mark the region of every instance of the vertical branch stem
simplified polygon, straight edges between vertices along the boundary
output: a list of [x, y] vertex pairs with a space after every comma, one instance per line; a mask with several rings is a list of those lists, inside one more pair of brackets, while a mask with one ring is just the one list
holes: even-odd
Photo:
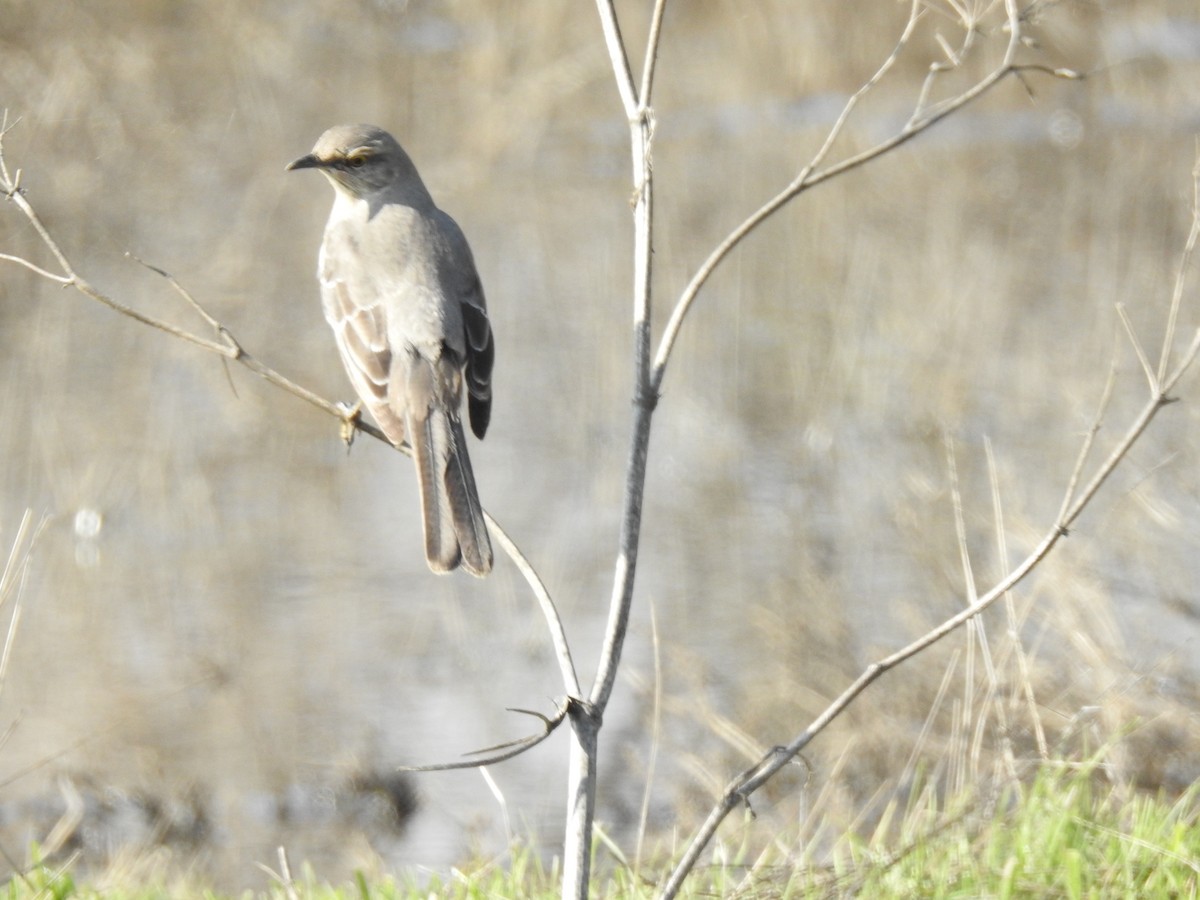
[[638, 550], [651, 419], [657, 397], [650, 383], [651, 316], [650, 304], [652, 259], [651, 233], [652, 225], [652, 195], [650, 153], [652, 122], [649, 112], [643, 109], [642, 115], [631, 124], [634, 170], [637, 185], [634, 208], [635, 237], [634, 260], [634, 354], [635, 388], [633, 425], [625, 488], [620, 546], [600, 667], [589, 700], [600, 712], [607, 705], [616, 678], [631, 605]]
[[590, 710], [583, 702], [569, 700], [568, 714], [571, 726], [571, 743], [569, 751], [567, 818], [564, 842], [562, 896], [563, 900], [587, 900], [590, 880], [591, 843], [596, 795], [599, 719], [590, 715]]
[[[573, 737], [571, 752], [569, 795], [570, 809], [564, 856], [563, 897], [585, 897], [590, 874], [589, 855], [594, 806], [598, 734], [603, 713], [612, 693], [618, 671], [631, 608], [639, 543], [650, 427], [656, 396], [650, 385], [652, 222], [652, 195], [650, 149], [653, 127], [649, 111], [644, 109], [631, 125], [636, 190], [634, 210], [635, 231], [634, 274], [634, 361], [635, 381], [634, 412], [624, 495], [620, 539], [605, 636], [597, 676], [587, 701], [571, 705], [570, 714]], [[588, 784], [581, 783], [578, 778], [587, 778]]]
[[641, 96], [636, 96], [634, 82], [612, 0], [596, 0], [618, 88], [629, 123], [634, 181], [633, 215], [635, 228], [633, 305], [634, 406], [619, 545], [605, 636], [596, 678], [586, 701], [574, 702], [568, 707], [572, 729], [568, 792], [568, 819], [564, 848], [563, 898], [586, 898], [590, 874], [590, 846], [596, 794], [598, 739], [602, 718], [616, 681], [631, 608], [638, 552], [651, 421], [657, 397], [651, 382], [651, 305], [653, 200], [651, 150], [654, 127], [649, 103], [666, 0], [657, 0], [654, 6], [640, 88]]

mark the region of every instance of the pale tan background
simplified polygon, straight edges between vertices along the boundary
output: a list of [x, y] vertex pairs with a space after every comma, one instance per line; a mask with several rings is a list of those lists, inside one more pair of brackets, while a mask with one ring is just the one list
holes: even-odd
[[[600, 818], [627, 841], [641, 800], [653, 671], [648, 608], [656, 609], [666, 676], [664, 738], [650, 812], [654, 830], [688, 825], [744, 757], [739, 729], [765, 748], [794, 734], [880, 649], [895, 647], [963, 602], [943, 438], [954, 438], [980, 582], [997, 576], [983, 440], [994, 443], [1014, 557], [1049, 526], [1115, 351], [1119, 381], [1106, 440], [1142, 400], [1143, 381], [1112, 309], [1121, 301], [1149, 346], [1157, 346], [1188, 211], [1200, 102], [1200, 21], [1193, 0], [1051, 4], [1034, 32], [1048, 62], [1098, 72], [1085, 83], [1015, 82], [886, 160], [811, 193], [771, 221], [709, 285], [678, 348], [654, 431], [642, 565], [626, 674], [606, 724]], [[257, 885], [279, 842], [333, 879], [362, 864], [443, 866], [505, 846], [502, 811], [474, 772], [396, 780], [394, 765], [442, 760], [525, 733], [531, 725], [505, 707], [550, 709], [561, 690], [538, 615], [508, 564], [487, 581], [432, 577], [423, 565], [411, 464], [367, 439], [346, 456], [333, 421], [248, 375], [199, 352], [8, 265], [0, 270], [0, 543], [9, 546], [25, 508], [48, 518], [23, 594], [23, 618], [0, 702], [0, 822], [4, 849], [18, 857], [49, 832], [75, 794], [86, 812], [67, 842], [95, 863], [161, 846], [228, 885]], [[608, 596], [629, 417], [630, 220], [627, 136], [591, 6], [556, 2], [7, 2], [0, 9], [0, 104], [23, 120], [5, 141], [11, 165], [81, 273], [126, 303], [201, 329], [161, 281], [123, 258], [127, 250], [172, 272], [263, 361], [332, 398], [350, 397], [316, 298], [315, 253], [331, 192], [315, 177], [282, 171], [330, 123], [371, 120], [394, 131], [474, 245], [499, 346], [492, 431], [472, 452], [484, 502], [533, 558], [561, 605], [581, 668], [590, 675]], [[1059, 732], [1085, 707], [1100, 707], [1096, 735], [1141, 715], [1122, 778], [1175, 790], [1200, 775], [1194, 752], [1200, 488], [1196, 381], [1190, 381], [1053, 562], [1022, 590], [1046, 727]], [[668, 9], [656, 105], [658, 315], [718, 238], [789, 179], [815, 149], [842, 103], [893, 46], [906, 3], [679, 2]], [[811, 754], [818, 780], [854, 737], [833, 810], [852, 815], [902, 767], [953, 647], [915, 671], [890, 677]], [[515, 829], [556, 846], [565, 744], [559, 738], [495, 772]], [[859, 147], [902, 124], [941, 33], [956, 44], [962, 35], [941, 16], [847, 133]], [[0, 249], [39, 254], [29, 226], [7, 205], [0, 216]], [[629, 37], [641, 46], [643, 4], [623, 3]], [[74, 529], [79, 510], [103, 517], [94, 538]], [[1194, 288], [1180, 328], [1200, 323]], [[764, 802], [766, 810], [800, 790], [790, 782]]]

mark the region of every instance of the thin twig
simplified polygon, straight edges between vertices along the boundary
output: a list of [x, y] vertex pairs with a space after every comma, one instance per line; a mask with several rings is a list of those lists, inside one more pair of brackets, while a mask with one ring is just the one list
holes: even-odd
[[169, 272], [145, 261], [128, 251], [125, 255], [138, 264], [167, 280], [170, 285], [201, 318], [218, 334], [227, 338], [231, 348], [240, 350], [240, 347], [220, 321], [210, 314], [182, 284]]
[[493, 536], [506, 552], [526, 581], [540, 606], [549, 628], [565, 690], [568, 696], [580, 697], [582, 693], [561, 618], [550, 594], [536, 571], [514, 542], [486, 511], [484, 516]]
[[613, 0], [596, 0], [605, 41], [618, 90], [627, 119], [633, 120], [637, 117], [638, 104], [631, 70]]
[[57, 275], [39, 266], [24, 258], [4, 253], [0, 253], [0, 260], [16, 263], [32, 271], [42, 277], [55, 282], [63, 286], [69, 286], [73, 284], [73, 279], [68, 276]]
[[1091, 425], [1084, 437], [1061, 504], [1057, 521], [1063, 521], [1074, 500], [1077, 487], [1097, 434], [1101, 428], [1112, 396], [1116, 373], [1116, 362], [1115, 357], [1110, 366], [1101, 399]]
[[1149, 424], [1159, 409], [1170, 402], [1169, 393], [1191, 365], [1200, 351], [1200, 330], [1198, 330], [1176, 369], [1161, 386], [1161, 391], [1152, 398], [1121, 441], [1059, 522], [1059, 527], [1065, 531], [1070, 527], [1110, 475], [1120, 460]]
[[[1006, 0], [1011, 34], [1004, 58], [998, 67], [964, 92], [936, 106], [923, 116], [908, 123], [896, 134], [872, 147], [819, 171], [810, 164], [788, 185], [736, 228], [714, 249], [697, 271], [676, 303], [659, 344], [654, 363], [651, 385], [656, 392], [660, 390], [666, 367], [683, 322], [705, 283], [732, 250], [764, 221], [805, 191], [892, 151], [985, 94], [1008, 76], [1029, 72], [1036, 72], [1066, 79], [1078, 79], [1082, 74], [1068, 69], [1054, 69], [1044, 66], [1015, 64], [1015, 57], [1020, 44], [1018, 16], [1014, 0]], [[846, 114], [844, 110], [834, 128], [839, 129]], [[856, 101], [857, 93], [847, 104], [850, 109]], [[893, 52], [893, 56], [899, 52], [902, 42]], [[905, 33], [912, 25], [911, 16]], [[817, 157], [826, 151], [824, 146]], [[883, 65], [890, 66], [890, 59]]]
[[1148, 382], [1151, 393], [1158, 393], [1159, 379], [1151, 365], [1147, 356], [1143, 349], [1129, 318], [1123, 303], [1117, 303], [1116, 309], [1121, 322], [1124, 327]]
[[527, 710], [510, 710], [538, 718], [544, 726], [541, 732], [511, 741], [467, 753], [476, 758], [457, 762], [397, 767], [400, 772], [433, 772], [480, 768], [498, 763], [515, 757], [538, 745], [548, 737], [566, 720], [571, 706], [575, 701], [568, 699], [553, 716], [549, 717]]
[[1175, 337], [1178, 316], [1192, 259], [1200, 233], [1200, 149], [1198, 149], [1196, 162], [1193, 168], [1193, 193], [1191, 225], [1176, 273], [1167, 324], [1159, 360], [1158, 375], [1159, 382], [1165, 377], [1171, 351]]
[[[57, 276], [21, 258], [3, 254], [0, 258], [20, 264], [61, 285], [74, 287], [80, 292], [122, 314], [214, 353], [229, 357], [235, 355], [231, 347], [201, 337], [167, 322], [139, 312], [99, 291], [76, 273], [65, 255], [23, 193], [17, 190], [4, 173], [4, 182], [0, 187], [18, 207], [33, 226], [43, 243], [55, 258], [64, 274]], [[3, 148], [0, 144], [0, 159], [3, 159]]]
[[643, 67], [643, 73], [638, 98], [638, 106], [643, 109], [650, 107], [656, 65], [661, 36], [661, 27], [667, 0], [656, 0], [652, 15]]
[[849, 98], [818, 151], [801, 172], [796, 180], [803, 183], [807, 178], [824, 160], [844, 130], [859, 102], [873, 89], [878, 85], [893, 67], [908, 44], [923, 13], [920, 0], [913, 0], [908, 18], [900, 36], [889, 55], [871, 77]]

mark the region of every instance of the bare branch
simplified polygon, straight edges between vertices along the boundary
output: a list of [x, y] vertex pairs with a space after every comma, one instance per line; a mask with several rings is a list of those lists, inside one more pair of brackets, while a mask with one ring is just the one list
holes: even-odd
[[1170, 392], [1190, 367], [1200, 350], [1200, 329], [1193, 335], [1193, 339], [1188, 348], [1182, 356], [1175, 370], [1170, 373], [1163, 385], [1163, 404], [1173, 402], [1173, 398], [1169, 397]]
[[9, 129], [5, 128], [0, 134], [0, 189], [10, 201], [16, 203], [30, 221], [38, 235], [54, 256], [60, 267], [69, 279], [76, 280], [76, 276], [67, 260], [49, 234], [47, 230], [26, 199], [19, 183], [21, 171], [19, 168], [14, 177], [10, 177], [4, 155], [3, 138]]
[[1158, 408], [1170, 402], [1170, 393], [1200, 352], [1200, 329], [1195, 333], [1189, 346], [1181, 356], [1174, 370], [1168, 370], [1178, 314], [1190, 264], [1200, 232], [1200, 206], [1196, 191], [1200, 189], [1200, 152], [1193, 171], [1193, 196], [1192, 223], [1174, 283], [1168, 316], [1168, 324], [1157, 372], [1151, 369], [1124, 311], [1123, 305], [1118, 304], [1118, 311], [1134, 345], [1135, 350], [1151, 385], [1151, 401], [1109, 458], [1084, 489], [1080, 497], [1072, 503], [1072, 497], [1083, 459], [1099, 426], [1099, 419], [1111, 393], [1113, 377], [1111, 371], [1100, 412], [1085, 444], [1059, 517], [1059, 527], [1067, 529], [1102, 485], [1123, 454], [1125, 443], [1132, 444], [1147, 426]]
[[63, 286], [69, 286], [73, 284], [73, 279], [69, 276], [65, 276], [57, 275], [46, 270], [23, 258], [4, 253], [0, 253], [0, 260], [8, 261], [23, 266], [42, 277], [60, 284]]
[[1191, 225], [1180, 260], [1175, 279], [1166, 329], [1159, 361], [1158, 378], [1160, 382], [1166, 377], [1170, 354], [1174, 342], [1177, 325], [1178, 314], [1182, 301], [1188, 273], [1200, 233], [1200, 150], [1198, 150], [1196, 162], [1193, 169], [1193, 195]]
[[643, 73], [638, 100], [639, 107], [645, 109], [650, 106], [655, 70], [660, 42], [661, 26], [667, 0], [656, 0], [652, 15], [645, 56], [643, 63]]
[[571, 697], [579, 697], [582, 693], [561, 618], [549, 592], [533, 567], [508, 535], [486, 511], [484, 515], [493, 535], [525, 578], [540, 606], [550, 632], [566, 693]]
[[635, 97], [633, 79], [612, 0], [597, 0], [604, 35], [630, 130], [634, 190], [633, 199], [634, 246], [633, 325], [634, 410], [624, 490], [618, 554], [598, 670], [586, 699], [567, 704], [571, 722], [571, 744], [569, 749], [567, 826], [564, 834], [562, 897], [587, 898], [589, 888], [596, 789], [598, 735], [604, 712], [616, 681], [631, 608], [639, 545], [651, 419], [657, 396], [651, 384], [651, 295], [653, 215], [653, 170], [650, 159], [655, 120], [649, 105], [665, 0], [655, 2], [643, 70], [642, 97]]
[[613, 0], [597, 0], [597, 5], [605, 40], [621, 100], [627, 119], [632, 121], [636, 118], [639, 105], [636, 97], [632, 73], [617, 17]]
[[910, 36], [916, 21], [912, 14], [896, 48], [873, 78], [848, 101], [825, 143], [811, 162], [805, 166], [793, 181], [750, 216], [721, 242], [701, 265], [677, 301], [660, 341], [654, 361], [651, 384], [655, 392], [660, 390], [666, 367], [683, 322], [700, 291], [714, 272], [734, 248], [767, 219], [805, 191], [867, 163], [901, 146], [953, 113], [978, 99], [1008, 77], [1026, 72], [1036, 72], [1060, 78], [1076, 79], [1084, 76], [1072, 70], [1033, 65], [1017, 65], [1014, 60], [1020, 45], [1019, 18], [1014, 0], [1005, 0], [1009, 16], [1010, 38], [1005, 55], [999, 66], [971, 87], [954, 97], [935, 105], [925, 114], [913, 117], [898, 133], [868, 149], [818, 171], [816, 169], [862, 93], [886, 73]]
[[[981, 613], [1018, 584], [1046, 558], [1137, 441], [1158, 412], [1170, 402], [1169, 393], [1194, 362], [1200, 350], [1200, 333], [1200, 329], [1172, 373], [1149, 399], [1116, 446], [1075, 501], [1043, 537], [1031, 553], [985, 594], [962, 610], [901, 649], [871, 665], [800, 734], [784, 747], [777, 747], [728, 784], [724, 793], [690, 843], [663, 890], [663, 898], [674, 897], [723, 819], [798, 754], [880, 676], [917, 655]], [[1084, 439], [1085, 447], [1092, 441], [1090, 432]], [[1106, 383], [1105, 396], [1111, 388]]]
[[[74, 287], [82, 293], [126, 316], [219, 355], [225, 363], [232, 359], [263, 379], [339, 419], [343, 422], [392, 446], [379, 429], [364, 422], [356, 415], [348, 415], [344, 408], [293, 382], [259, 361], [245, 350], [232, 331], [206, 310], [187, 289], [167, 271], [128, 254], [134, 261], [163, 278], [206, 323], [219, 340], [206, 339], [157, 318], [143, 314], [107, 296], [80, 278], [32, 206], [9, 177], [4, 166], [3, 149], [0, 145], [0, 186], [23, 212], [66, 274], [57, 276], [23, 259], [6, 255], [0, 258], [15, 262], [56, 283]], [[485, 512], [485, 518], [493, 536], [514, 562], [530, 586], [547, 622], [568, 698], [553, 718], [537, 715], [543, 722], [543, 732], [481, 751], [485, 756], [467, 762], [414, 767], [407, 771], [440, 771], [464, 768], [479, 768], [517, 756], [546, 739], [566, 718], [572, 708], [582, 702], [579, 698], [581, 691], [561, 619], [546, 587], [519, 548], [493, 518]], [[410, 455], [407, 445], [395, 448]]]
[[1101, 399], [1091, 426], [1085, 435], [1064, 495], [1057, 521], [1061, 523], [1065, 518], [1068, 510], [1072, 504], [1079, 481], [1096, 436], [1102, 426], [1104, 417], [1111, 399], [1115, 381], [1116, 365], [1115, 358], [1109, 368]]
[[920, 16], [920, 0], [913, 0], [906, 25], [892, 52], [871, 78], [849, 99], [817, 153], [791, 183], [733, 230], [710, 254], [697, 271], [677, 301], [664, 331], [654, 363], [652, 383], [656, 392], [660, 388], [666, 365], [682, 324], [701, 289], [715, 270], [738, 244], [764, 221], [806, 189], [815, 169], [827, 155], [861, 98], [877, 84], [892, 67], [909, 40]]
[[1124, 304], [1118, 303], [1115, 308], [1129, 338], [1143, 371], [1147, 378], [1151, 394], [1159, 393], [1159, 381], [1128, 317]]
[[[624, 492], [619, 548], [599, 669], [589, 693], [589, 702], [597, 717], [601, 718], [615, 684], [631, 607], [639, 546], [646, 467], [652, 415], [657, 402], [657, 394], [651, 383], [651, 343], [653, 243], [653, 168], [650, 162], [654, 125], [652, 112], [643, 104], [629, 121], [634, 181], [634, 251], [633, 322], [634, 410]], [[656, 3], [655, 16], [661, 16], [663, 6]], [[651, 48], [657, 46], [657, 35], [652, 35]]]
[[143, 260], [128, 251], [126, 256], [140, 265], [166, 279], [170, 285], [188, 304], [213, 330], [226, 339], [231, 347], [240, 350], [241, 348], [224, 326], [203, 307], [188, 290], [181, 285], [175, 277], [168, 272]]
[[[5, 254], [1, 258], [21, 264], [60, 285], [74, 287], [80, 292], [122, 314], [214, 353], [229, 357], [235, 356], [231, 347], [202, 338], [162, 320], [139, 312], [109, 297], [89, 284], [76, 273], [65, 255], [25, 196], [9, 178], [5, 167], [0, 175], [4, 180], [0, 188], [20, 209], [33, 226], [44, 244], [54, 257], [65, 275], [57, 276], [21, 258]], [[2, 143], [0, 145], [0, 161], [4, 160]]]
[[[17, 125], [22, 120], [19, 116], [10, 123], [8, 120], [9, 111], [6, 107], [0, 115], [0, 141], [2, 141], [3, 137]], [[7, 177], [7, 172], [4, 171], [2, 162], [0, 162], [0, 173]]]
[[822, 163], [843, 131], [857, 105], [873, 88], [877, 86], [892, 68], [909, 42], [923, 12], [920, 0], [913, 0], [905, 26], [893, 50], [876, 71], [848, 100], [817, 153], [801, 172], [798, 180], [803, 181], [818, 166]]
[[1178, 381], [1191, 365], [1200, 351], [1200, 330], [1198, 330], [1176, 369], [1162, 385], [1160, 391], [1152, 397], [1116, 447], [1060, 521], [1059, 526], [1064, 531], [1070, 527], [1113, 471], [1132, 445], [1150, 423], [1159, 409], [1172, 401], [1168, 395]]
[[460, 762], [398, 767], [398, 771], [407, 772], [428, 772], [473, 769], [489, 766], [515, 757], [538, 745], [548, 737], [566, 720], [572, 701], [567, 699], [553, 717], [547, 717], [539, 713], [518, 709], [509, 710], [536, 717], [543, 722], [544, 728], [542, 732], [512, 741], [468, 753], [479, 758]]
[[[393, 446], [380, 429], [362, 420], [360, 416], [349, 414], [343, 404], [328, 400], [287, 378], [258, 360], [246, 350], [230, 329], [210, 314], [175, 277], [163, 269], [148, 263], [131, 254], [127, 254], [131, 259], [168, 281], [171, 286], [209, 325], [221, 340], [219, 344], [196, 337], [170, 326], [164, 329], [225, 357], [236, 361], [261, 378], [339, 419], [344, 423], [388, 445]], [[404, 454], [411, 456], [411, 450], [406, 444], [395, 448]], [[133, 313], [134, 318], [144, 322], [146, 317]], [[161, 328], [156, 319], [148, 323]]]

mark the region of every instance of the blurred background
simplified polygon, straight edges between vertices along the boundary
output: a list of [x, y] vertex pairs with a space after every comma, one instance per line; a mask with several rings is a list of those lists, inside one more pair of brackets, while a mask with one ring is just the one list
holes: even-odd
[[[984, 591], [1050, 528], [1111, 368], [1116, 385], [1095, 454], [1101, 460], [1145, 398], [1145, 381], [1114, 309], [1121, 302], [1150, 353], [1161, 344], [1178, 257], [1188, 230], [1200, 105], [1200, 16], [1193, 0], [1074, 1], [1033, 3], [1024, 60], [1090, 72], [1088, 80], [1015, 79], [890, 156], [802, 196], [751, 237], [707, 285], [676, 349], [655, 423], [636, 604], [622, 679], [605, 723], [599, 820], [626, 847], [638, 831], [644, 793], [651, 837], [689, 832], [731, 774], [801, 730], [867, 664], [961, 607], [967, 595], [955, 532], [947, 444], [953, 445], [975, 578]], [[345, 450], [336, 422], [250, 374], [6, 263], [0, 279], [0, 543], [7, 554], [27, 508], [43, 526], [3, 621], [21, 611], [0, 694], [0, 846], [19, 861], [34, 841], [99, 867], [152, 858], [234, 888], [261, 884], [280, 844], [332, 880], [360, 867], [448, 867], [531, 834], [550, 857], [561, 839], [565, 736], [490, 771], [502, 801], [476, 771], [401, 777], [396, 766], [448, 761], [537, 729], [510, 706], [550, 713], [562, 691], [541, 618], [510, 563], [482, 582], [425, 569], [411, 462], [368, 438]], [[8, 163], [79, 273], [118, 300], [203, 334], [206, 326], [126, 251], [171, 272], [264, 363], [333, 400], [352, 397], [318, 304], [315, 256], [332, 192], [321, 178], [283, 169], [333, 123], [371, 121], [394, 132], [471, 242], [489, 299], [498, 350], [492, 430], [471, 452], [484, 502], [535, 563], [559, 603], [583, 678], [590, 679], [607, 610], [630, 418], [631, 220], [628, 138], [594, 9], [584, 3], [5, 0], [0, 17], [0, 105], [21, 122], [4, 140]], [[1196, 779], [1200, 548], [1199, 385], [1194, 374], [1051, 560], [985, 620], [1004, 667], [990, 689], [1010, 706], [1003, 735], [1019, 758], [1120, 735], [1112, 778], [1174, 792]], [[668, 6], [655, 100], [657, 325], [714, 243], [790, 180], [817, 149], [843, 104], [894, 47], [909, 4], [828, 0], [695, 1]], [[810, 770], [780, 780], [756, 805], [764, 831], [817, 814], [835, 830], [870, 818], [919, 756], [950, 759], [983, 674], [963, 634], [880, 682], [806, 754]], [[909, 116], [930, 66], [968, 37], [950, 4], [938, 0], [888, 79], [859, 107], [831, 161], [893, 134]], [[933, 96], [949, 96], [997, 61], [1005, 40], [1001, 11], [983, 2], [967, 64], [936, 82]], [[17, 208], [2, 206], [0, 250], [54, 265]], [[618, 3], [637, 68], [650, 4]], [[999, 551], [987, 454], [994, 455], [1007, 557]], [[1179, 317], [1185, 339], [1200, 322], [1194, 278]], [[983, 718], [982, 744], [996, 746], [997, 723]]]

